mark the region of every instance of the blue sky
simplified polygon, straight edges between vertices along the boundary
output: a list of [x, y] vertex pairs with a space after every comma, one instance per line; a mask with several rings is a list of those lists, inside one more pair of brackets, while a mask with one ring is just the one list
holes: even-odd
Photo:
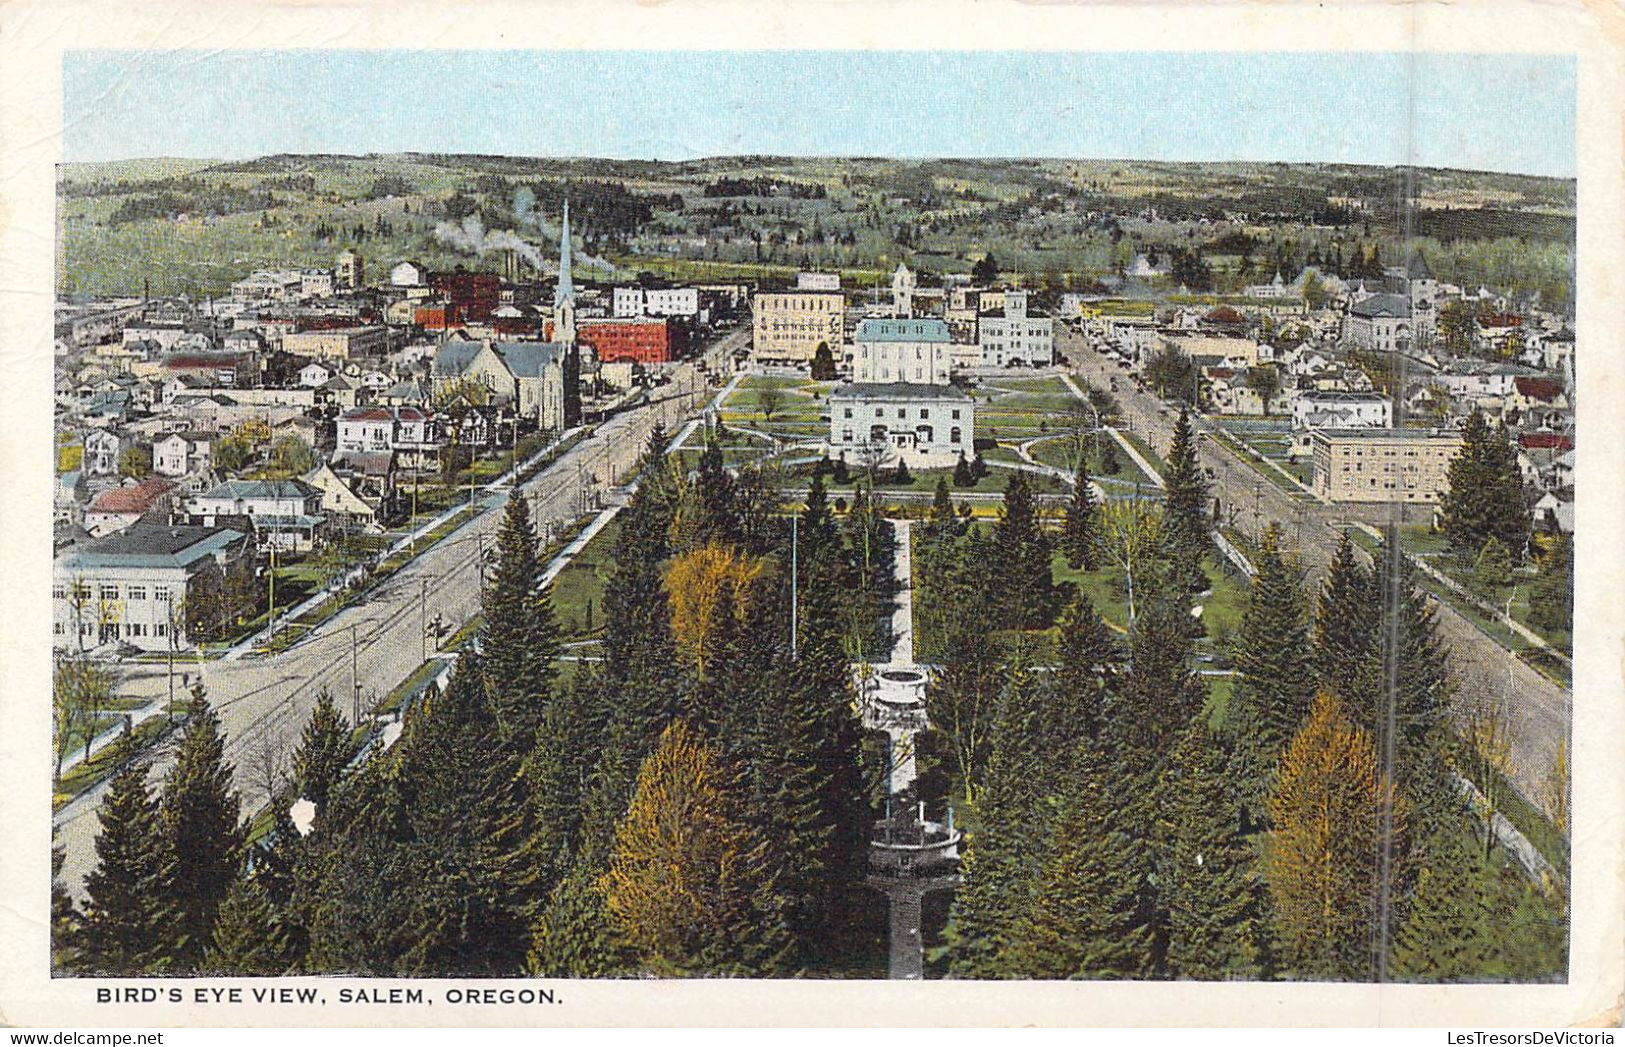
[[1182, 160], [1279, 160], [1440, 166], [1572, 177], [1575, 171], [1576, 67], [1573, 56], [1328, 53], [691, 52], [285, 51], [75, 51], [64, 58], [64, 159], [74, 161], [156, 156], [243, 158], [277, 152], [466, 152], [675, 160], [725, 154], [1074, 157]]

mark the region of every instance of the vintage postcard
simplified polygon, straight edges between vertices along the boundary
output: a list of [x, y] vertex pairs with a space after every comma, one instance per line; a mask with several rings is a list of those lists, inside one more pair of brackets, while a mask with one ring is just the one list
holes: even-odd
[[4, 5], [3, 328], [6, 722], [0, 1020], [12, 1025], [1257, 1024], [1557, 1026], [1617, 1023], [1621, 976], [1621, 147], [1621, 15], [1572, 5], [711, 5], [555, 5]]

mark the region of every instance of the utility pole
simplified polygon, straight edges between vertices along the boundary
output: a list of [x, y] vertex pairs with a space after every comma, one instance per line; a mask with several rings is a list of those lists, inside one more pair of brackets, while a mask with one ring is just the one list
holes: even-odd
[[356, 626], [353, 622], [349, 627], [351, 642], [351, 667], [353, 711], [352, 726], [359, 726], [361, 685], [359, 681], [357, 659], [358, 655]]
[[421, 638], [420, 649], [420, 661], [427, 662], [427, 639], [426, 598], [428, 579], [424, 577], [421, 581], [420, 590], [420, 634]]
[[268, 573], [269, 587], [267, 629], [268, 629], [267, 644], [274, 640], [275, 634], [275, 620], [276, 616], [275, 593], [276, 548], [273, 541], [269, 548], [270, 562]]
[[797, 661], [798, 619], [799, 607], [798, 584], [798, 545], [799, 515], [792, 515], [792, 609], [790, 639], [790, 649], [792, 662]]

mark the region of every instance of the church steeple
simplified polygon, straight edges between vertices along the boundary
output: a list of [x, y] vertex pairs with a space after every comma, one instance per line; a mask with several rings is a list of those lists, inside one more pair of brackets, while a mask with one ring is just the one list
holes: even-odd
[[553, 341], [573, 346], [576, 340], [574, 289], [571, 272], [571, 248], [568, 201], [565, 200], [561, 227], [559, 273], [553, 309], [554, 328]]
[[556, 288], [554, 306], [558, 307], [568, 301], [573, 303], [574, 293], [571, 271], [571, 243], [568, 199], [563, 204], [563, 212], [560, 243], [559, 274]]

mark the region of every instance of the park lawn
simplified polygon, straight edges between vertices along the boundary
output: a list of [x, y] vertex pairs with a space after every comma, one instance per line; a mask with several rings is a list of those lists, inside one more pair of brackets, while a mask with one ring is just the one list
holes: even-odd
[[1235, 683], [1235, 676], [1209, 676], [1204, 678], [1207, 692], [1207, 698], [1204, 708], [1210, 729], [1216, 732], [1224, 730]]
[[[1069, 435], [1046, 438], [1032, 445], [1028, 450], [1034, 459], [1044, 464], [1070, 472], [1076, 468], [1071, 445], [1074, 439]], [[1131, 484], [1137, 482], [1151, 484], [1152, 480], [1142, 472], [1120, 447], [1116, 449], [1116, 461], [1118, 468], [1113, 472], [1107, 472], [1102, 469], [1099, 456], [1095, 453], [1092, 440], [1090, 442], [1088, 465], [1089, 476], [1093, 479], [1113, 478]], [[1112, 440], [1109, 435], [1102, 433], [1101, 440]]]
[[613, 555], [620, 522], [618, 516], [599, 532], [554, 579], [549, 588], [554, 611], [560, 626], [561, 637], [566, 640], [586, 639], [599, 633], [603, 627], [603, 593], [615, 563]]

